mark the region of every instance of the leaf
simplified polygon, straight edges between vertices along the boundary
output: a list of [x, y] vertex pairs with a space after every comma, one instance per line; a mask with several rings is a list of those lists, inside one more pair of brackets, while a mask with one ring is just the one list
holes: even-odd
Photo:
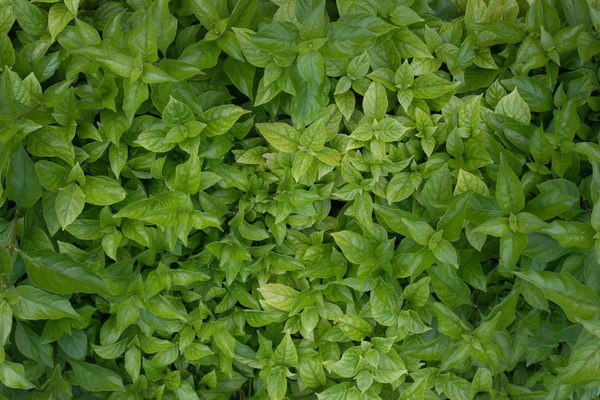
[[53, 41], [57, 36], [64, 28], [74, 17], [73, 13], [69, 10], [65, 4], [55, 4], [49, 9], [48, 20], [48, 29], [50, 33]]
[[201, 174], [200, 161], [197, 155], [191, 154], [189, 158], [185, 163], [181, 164], [176, 167], [174, 184], [173, 187], [174, 189], [185, 193], [194, 194], [198, 192], [201, 181]]
[[431, 239], [434, 234], [434, 230], [427, 223], [419, 221], [411, 221], [407, 219], [403, 219], [402, 221], [407, 228], [409, 233], [408, 237], [409, 236], [419, 244], [423, 246], [429, 245]]
[[521, 183], [515, 173], [501, 156], [501, 161], [497, 179], [496, 198], [501, 208], [508, 213], [516, 213], [522, 210], [525, 205], [525, 198], [522, 189]]
[[273, 361], [278, 364], [290, 367], [295, 367], [298, 362], [298, 356], [296, 348], [292, 340], [291, 336], [288, 334], [284, 336], [281, 342], [274, 351], [273, 356]]
[[128, 149], [126, 145], [122, 144], [117, 146], [113, 144], [109, 149], [109, 158], [111, 169], [114, 174], [118, 179], [121, 172], [125, 166], [128, 158]]
[[415, 191], [411, 178], [411, 174], [402, 172], [394, 175], [388, 184], [386, 191], [386, 198], [390, 204], [394, 203], [399, 202], [409, 197]]
[[550, 111], [553, 107], [553, 103], [552, 92], [542, 83], [532, 78], [524, 77], [515, 77], [510, 79], [502, 80], [502, 84], [509, 90], [513, 90], [518, 89], [518, 93], [527, 104], [531, 111], [539, 112]]
[[325, 77], [325, 65], [322, 56], [318, 51], [313, 50], [307, 53], [303, 53], [298, 56], [297, 61], [298, 71], [301, 77], [310, 85], [318, 85], [322, 83]]
[[466, 208], [470, 199], [470, 194], [457, 196], [456, 198], [439, 221], [438, 223], [437, 230], [443, 229], [443, 238], [454, 243], [460, 239], [460, 235], [465, 219]]
[[440, 332], [456, 339], [461, 339], [463, 334], [469, 331], [469, 327], [450, 309], [441, 303], [431, 303], [438, 318], [438, 328]]
[[332, 235], [346, 258], [352, 263], [359, 264], [366, 260], [373, 252], [372, 248], [365, 238], [352, 231], [341, 231]]
[[483, 181], [476, 176], [464, 170], [460, 169], [458, 175], [457, 182], [454, 191], [454, 196], [467, 192], [472, 191], [479, 194], [485, 196], [489, 196], [489, 190]]
[[453, 246], [446, 239], [442, 239], [437, 242], [429, 244], [429, 247], [434, 255], [439, 261], [443, 263], [448, 264], [456, 268], [459, 268], [459, 263], [458, 254]]
[[570, 384], [592, 380], [596, 380], [600, 375], [600, 370], [598, 367], [598, 362], [600, 355], [599, 348], [597, 341], [591, 341], [578, 348], [576, 348], [570, 361], [567, 367], [563, 368], [557, 378], [557, 384]]
[[91, 176], [86, 178], [86, 182], [80, 186], [85, 198], [86, 203], [97, 205], [109, 205], [117, 203], [123, 200], [127, 195], [126, 191], [115, 181], [107, 177], [97, 176]]
[[21, 146], [13, 155], [9, 165], [6, 183], [6, 192], [7, 198], [13, 201], [21, 208], [28, 208], [33, 206], [42, 195], [39, 179], [33, 163], [24, 149]]
[[85, 202], [85, 196], [83, 192], [76, 183], [71, 183], [60, 190], [56, 198], [55, 209], [58, 220], [62, 228], [64, 229], [69, 225], [80, 215], [83, 210]]
[[495, 111], [497, 114], [505, 116], [523, 124], [530, 124], [531, 116], [528, 104], [521, 97], [517, 88], [515, 88], [511, 93], [500, 100], [496, 106]]
[[265, 301], [268, 305], [282, 311], [290, 311], [298, 296], [298, 291], [283, 284], [267, 284], [260, 287], [259, 290]]
[[140, 75], [142, 71], [140, 67], [136, 65], [136, 61], [134, 58], [121, 54], [116, 54], [109, 58], [104, 57], [96, 58], [95, 61], [101, 64], [101, 65], [117, 75], [126, 78], [130, 78], [135, 81]]
[[295, 25], [289, 22], [274, 22], [250, 37], [254, 44], [260, 48], [267, 51], [276, 56], [286, 58], [294, 55], [294, 49], [299, 38], [299, 32]]
[[11, 0], [12, 11], [20, 26], [25, 32], [34, 36], [43, 36], [47, 31], [47, 16], [38, 8], [27, 0]]
[[267, 391], [270, 398], [276, 400], [282, 400], [285, 396], [287, 389], [286, 369], [282, 367], [276, 367], [272, 368], [267, 380]]
[[280, 151], [287, 152], [293, 152], [297, 150], [299, 139], [299, 133], [292, 127], [283, 123], [270, 123], [268, 124], [263, 123], [255, 125], [260, 133], [267, 141], [271, 145]]
[[514, 272], [515, 275], [531, 283], [542, 290], [546, 298], [552, 301], [560, 306], [571, 321], [575, 323], [577, 318], [581, 318], [587, 320], [594, 318], [600, 309], [600, 298], [592, 288], [581, 283], [568, 273], [560, 273], [545, 271], [528, 271], [526, 272]]
[[559, 242], [561, 246], [566, 247], [585, 247], [583, 248], [591, 247], [593, 243], [592, 238], [594, 234], [594, 231], [589, 224], [563, 221], [553, 221], [550, 226], [540, 229], [540, 232], [548, 234]]
[[132, 54], [141, 55], [143, 62], [155, 62], [158, 58], [157, 49], [158, 51], [157, 36], [151, 13], [147, 13], [143, 20], [131, 33], [127, 41], [127, 43]]
[[52, 346], [46, 343], [43, 343], [39, 336], [34, 333], [31, 329], [27, 328], [19, 322], [17, 321], [15, 333], [15, 343], [17, 348], [21, 354], [30, 359], [35, 361], [40, 364], [50, 368], [53, 364], [53, 350]]
[[400, 5], [400, 6], [395, 7], [392, 11], [390, 15], [390, 19], [397, 25], [408, 25], [419, 22], [423, 20], [417, 13], [408, 7]]
[[457, 375], [450, 373], [446, 374], [441, 374], [436, 377], [436, 386], [440, 388], [449, 399], [455, 400], [471, 399], [470, 390], [470, 383], [466, 380], [457, 376]]
[[65, 318], [79, 318], [79, 316], [72, 307], [69, 301], [60, 296], [47, 293], [32, 286], [24, 285], [16, 288], [15, 293], [15, 297], [16, 303], [11, 305], [11, 307], [16, 318], [24, 320], [49, 320]]
[[221, 330], [215, 333], [214, 338], [215, 343], [218, 347], [226, 356], [231, 357], [235, 357], [235, 353], [234, 351], [236, 340], [232, 335], [225, 331]]
[[67, 294], [79, 292], [82, 293], [106, 293], [105, 285], [104, 281], [84, 264], [76, 262], [66, 255], [56, 253], [49, 250], [42, 250], [33, 252], [20, 252], [25, 261], [27, 272], [30, 279], [37, 287], [54, 293]]
[[373, 118], [377, 120], [382, 120], [384, 117], [388, 107], [387, 95], [384, 87], [380, 83], [372, 82], [365, 94], [363, 105], [365, 115]]
[[7, 341], [12, 329], [13, 319], [12, 321], [13, 314], [12, 310], [9, 305], [5, 300], [0, 303], [0, 342], [2, 346], [6, 345]]
[[169, 13], [168, 0], [159, 0], [153, 3], [151, 13], [152, 17], [151, 19], [156, 35], [158, 49], [165, 55], [170, 44], [172, 43], [176, 36], [178, 23], [177, 19]]
[[435, 210], [442, 201], [452, 197], [452, 182], [449, 169], [447, 165], [444, 165], [435, 172], [424, 185], [421, 191], [422, 200], [425, 206]]
[[25, 370], [22, 364], [13, 363], [8, 361], [4, 361], [0, 366], [0, 381], [6, 386], [10, 388], [27, 390], [30, 389], [35, 388], [35, 385], [28, 380], [25, 376]]
[[435, 99], [455, 90], [460, 84], [460, 82], [448, 82], [447, 80], [443, 79], [432, 73], [430, 73], [419, 77], [415, 80], [411, 87], [415, 98], [420, 99]]
[[338, 325], [343, 333], [345, 333], [350, 339], [359, 341], [364, 339], [367, 336], [371, 335], [373, 329], [371, 325], [360, 317], [354, 315], [346, 314], [338, 317]]
[[456, 308], [463, 304], [471, 304], [470, 296], [471, 294], [469, 289], [463, 281], [458, 278], [455, 267], [453, 269], [450, 265], [442, 265], [436, 266], [432, 266], [428, 271], [432, 284], [437, 295], [444, 304], [451, 308]]
[[239, 107], [230, 105], [224, 105], [226, 106], [213, 107], [205, 112], [202, 117], [202, 121], [208, 125], [203, 129], [203, 134], [210, 137], [214, 136], [221, 135], [228, 131], [240, 117], [249, 112]]
[[70, 361], [70, 364], [79, 386], [88, 391], [96, 392], [111, 391], [118, 391], [124, 389], [123, 382], [120, 376], [113, 371], [96, 365], [83, 362]]

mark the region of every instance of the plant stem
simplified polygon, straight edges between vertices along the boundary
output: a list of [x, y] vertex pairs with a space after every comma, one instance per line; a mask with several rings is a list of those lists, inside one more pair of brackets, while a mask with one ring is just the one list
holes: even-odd
[[15, 248], [16, 246], [17, 234], [18, 222], [20, 211], [17, 207], [14, 212], [13, 220], [13, 224], [11, 234], [12, 234], [11, 238], [11, 242], [9, 248], [9, 255], [12, 256]]
[[27, 110], [21, 114], [15, 117], [15, 120], [19, 120], [23, 118], [32, 113], [38, 109], [43, 106], [43, 103], [38, 103]]
[[475, 291], [476, 300], [475, 309], [475, 318], [474, 325], [476, 329], [479, 324], [479, 315], [480, 311], [479, 300], [479, 293], [476, 289]]

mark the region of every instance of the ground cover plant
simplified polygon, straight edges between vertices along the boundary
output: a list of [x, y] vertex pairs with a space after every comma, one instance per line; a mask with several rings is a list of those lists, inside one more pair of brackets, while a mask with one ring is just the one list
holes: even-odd
[[600, 394], [600, 177], [599, 114], [600, 1], [594, 0], [125, 0], [0, 0], [0, 270], [0, 399], [324, 399], [553, 399], [596, 399]]

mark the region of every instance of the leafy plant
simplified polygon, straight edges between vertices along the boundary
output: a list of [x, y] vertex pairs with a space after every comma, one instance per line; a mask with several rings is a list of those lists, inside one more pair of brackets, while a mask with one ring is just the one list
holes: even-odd
[[7, 399], [368, 399], [592, 399], [600, 397], [600, 147], [598, 141], [600, 106], [600, 3], [596, 0], [236, 0], [42, 0], [0, 0], [0, 267], [0, 398]]

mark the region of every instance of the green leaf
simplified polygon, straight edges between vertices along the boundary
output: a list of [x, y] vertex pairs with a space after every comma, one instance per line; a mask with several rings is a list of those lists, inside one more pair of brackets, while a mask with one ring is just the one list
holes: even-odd
[[390, 204], [394, 203], [399, 202], [411, 196], [415, 189], [411, 178], [412, 174], [405, 172], [400, 172], [402, 173], [395, 174], [389, 182], [386, 191], [386, 198]]
[[563, 368], [558, 376], [557, 384], [570, 384], [598, 379], [600, 376], [600, 368], [597, 366], [600, 359], [600, 347], [597, 342], [593, 340], [574, 350], [573, 355], [567, 367]]
[[437, 242], [429, 244], [429, 247], [434, 255], [439, 261], [443, 263], [448, 264], [458, 269], [459, 267], [459, 263], [458, 254], [453, 246], [446, 239], [442, 239]]
[[83, 210], [85, 202], [85, 196], [79, 186], [75, 183], [71, 183], [66, 186], [67, 187], [61, 188], [56, 198], [55, 209], [58, 220], [62, 228], [64, 229], [69, 225], [80, 215]]
[[158, 51], [157, 36], [151, 13], [147, 13], [142, 22], [133, 30], [128, 38], [127, 43], [132, 54], [141, 55], [143, 62], [155, 62], [158, 58], [157, 49]]
[[4, 361], [0, 366], [0, 381], [6, 386], [10, 388], [27, 390], [30, 389], [35, 388], [35, 385], [28, 380], [25, 376], [25, 369], [23, 365], [7, 361]]
[[12, 329], [13, 319], [12, 321], [13, 314], [12, 310], [9, 305], [5, 300], [0, 303], [0, 342], [2, 346], [6, 345], [7, 341]]
[[76, 262], [66, 255], [53, 252], [49, 250], [42, 250], [29, 253], [27, 252], [20, 252], [25, 261], [26, 268], [29, 278], [37, 287], [54, 293], [67, 294], [79, 292], [82, 293], [106, 293], [104, 281], [84, 264]]
[[170, 44], [175, 40], [178, 22], [176, 17], [172, 16], [169, 12], [169, 4], [168, 0], [157, 0], [153, 5], [151, 11], [151, 19], [156, 35], [158, 49], [165, 55]]
[[435, 99], [455, 90], [460, 84], [460, 82], [449, 82], [432, 73], [428, 73], [415, 79], [415, 80], [411, 87], [415, 98], [420, 99]]
[[215, 332], [214, 339], [215, 343], [218, 347], [226, 356], [231, 357], [235, 357], [235, 353], [234, 351], [236, 340], [232, 335], [225, 331], [220, 330], [217, 332]]
[[202, 121], [207, 125], [202, 132], [205, 135], [210, 137], [224, 134], [229, 130], [240, 117], [248, 112], [248, 111], [236, 106], [228, 105], [223, 106], [213, 107], [202, 114]]
[[407, 219], [402, 219], [402, 221], [407, 228], [409, 233], [409, 236], [419, 244], [423, 246], [429, 245], [431, 239], [435, 232], [431, 226], [425, 222], [417, 221], [411, 221]]
[[281, 284], [273, 284], [269, 283], [260, 287], [259, 290], [265, 301], [268, 305], [279, 310], [286, 311], [290, 311], [298, 296], [298, 291], [288, 286]]
[[422, 200], [424, 205], [433, 211], [444, 201], [452, 196], [452, 180], [450, 175], [450, 171], [447, 165], [444, 165], [435, 172], [427, 181], [423, 187], [421, 193]]
[[497, 185], [495, 195], [501, 208], [508, 213], [517, 213], [523, 209], [525, 205], [525, 199], [521, 184], [517, 176], [501, 155], [500, 167], [497, 178]]
[[489, 190], [483, 181], [476, 176], [471, 173], [464, 170], [460, 169], [458, 173], [457, 182], [454, 191], [454, 196], [467, 192], [472, 191], [479, 194], [485, 196], [489, 196]]
[[289, 367], [295, 367], [298, 362], [298, 356], [296, 348], [294, 344], [290, 335], [286, 334], [280, 343], [274, 351], [272, 360], [277, 364], [283, 365]]
[[70, 361], [70, 364], [79, 386], [85, 390], [93, 392], [115, 391], [124, 390], [123, 382], [120, 376], [113, 371], [96, 365], [83, 362]]
[[88, 339], [86, 333], [82, 330], [73, 330], [71, 334], [63, 335], [58, 341], [59, 348], [71, 359], [76, 360], [82, 360], [86, 358], [88, 347]]
[[561, 221], [553, 221], [550, 225], [539, 230], [540, 232], [548, 234], [559, 242], [562, 247], [579, 247], [588, 248], [593, 245], [593, 239], [594, 231], [589, 224], [584, 223]]
[[435, 383], [437, 387], [443, 391], [446, 396], [451, 400], [458, 400], [471, 399], [470, 390], [470, 383], [466, 380], [452, 373], [446, 374], [441, 374], [436, 377]]
[[529, 124], [531, 117], [529, 106], [520, 95], [518, 90], [516, 87], [510, 94], [502, 98], [495, 107], [495, 111], [497, 114], [505, 116], [523, 124]]
[[191, 154], [189, 158], [185, 163], [181, 164], [176, 167], [174, 184], [173, 187], [174, 189], [185, 193], [194, 194], [198, 192], [201, 181], [201, 169], [200, 165], [201, 161], [197, 155]]
[[386, 91], [383, 85], [376, 82], [372, 82], [369, 87], [365, 94], [363, 102], [363, 106], [365, 115], [373, 118], [377, 120], [382, 120], [384, 117], [388, 107], [388, 103]]
[[286, 378], [287, 372], [286, 368], [282, 367], [273, 367], [268, 377], [267, 382], [267, 392], [270, 399], [278, 400], [282, 400], [285, 396], [287, 389], [287, 380]]
[[594, 318], [600, 310], [600, 298], [592, 288], [581, 283], [568, 273], [560, 273], [545, 271], [528, 271], [526, 272], [514, 272], [515, 275], [531, 283], [542, 290], [546, 298], [552, 301], [560, 306], [571, 321], [575, 322], [578, 317], [586, 320]]
[[72, 307], [69, 301], [60, 296], [51, 294], [44, 291], [28, 285], [16, 287], [14, 294], [15, 303], [11, 305], [15, 317], [22, 320], [49, 320], [67, 318], [79, 318], [79, 316]]
[[129, 78], [134, 81], [141, 75], [142, 71], [141, 66], [138, 66], [135, 59], [131, 57], [121, 54], [116, 54], [109, 58], [105, 57], [96, 58], [95, 61], [99, 63], [109, 71], [114, 73], [119, 76], [126, 78]]
[[298, 365], [298, 370], [301, 377], [306, 384], [312, 388], [319, 388], [323, 386], [326, 382], [326, 376], [323, 367], [322, 362], [319, 356], [314, 356], [303, 362]]
[[399, 5], [392, 10], [390, 14], [390, 18], [394, 24], [402, 26], [408, 25], [419, 22], [424, 20], [414, 11], [407, 6]]
[[33, 163], [24, 149], [21, 146], [13, 155], [10, 162], [6, 182], [6, 194], [7, 198], [15, 202], [19, 208], [28, 208], [33, 206], [42, 195], [39, 179]]
[[47, 15], [32, 3], [26, 0], [11, 0], [12, 11], [20, 27], [26, 32], [34, 36], [43, 36], [47, 31]]
[[254, 44], [260, 48], [276, 56], [284, 58], [294, 56], [294, 50], [299, 38], [299, 32], [297, 27], [293, 24], [289, 22], [273, 22], [257, 33], [251, 36], [251, 39]]
[[431, 304], [438, 318], [438, 328], [441, 333], [456, 339], [461, 339], [463, 334], [467, 333], [469, 331], [469, 327], [450, 309], [443, 304], [435, 302]]
[[260, 133], [267, 141], [273, 147], [280, 151], [290, 153], [297, 150], [300, 136], [298, 132], [292, 127], [283, 123], [260, 123], [255, 126]]
[[91, 176], [86, 178], [86, 182], [80, 187], [84, 195], [86, 203], [88, 203], [101, 206], [114, 204], [124, 200], [127, 195], [126, 191], [115, 181], [107, 177], [99, 176]]
[[359, 317], [354, 315], [347, 314], [338, 317], [338, 325], [343, 333], [347, 335], [350, 339], [358, 341], [363, 340], [366, 336], [370, 336], [372, 334], [373, 328], [368, 322]]
[[53, 41], [57, 36], [68, 24], [74, 17], [73, 13], [69, 10], [65, 4], [55, 4], [49, 9], [48, 20], [48, 29], [50, 33]]
[[438, 231], [443, 229], [443, 238], [454, 243], [460, 239], [460, 235], [465, 219], [466, 208], [470, 199], [470, 194], [464, 194], [457, 197], [439, 221], [437, 227]]
[[552, 93], [548, 87], [542, 83], [532, 78], [526, 77], [515, 77], [510, 79], [502, 80], [502, 84], [509, 90], [513, 90], [518, 89], [518, 93], [527, 104], [531, 111], [539, 112], [550, 111], [553, 107], [553, 102]]
[[313, 50], [307, 53], [302, 53], [298, 56], [297, 61], [298, 71], [301, 77], [310, 85], [318, 85], [322, 83], [325, 77], [325, 66], [322, 55], [317, 51]]
[[373, 248], [363, 236], [351, 231], [343, 231], [332, 234], [336, 243], [340, 248], [347, 259], [355, 264], [359, 264], [369, 258], [373, 252]]
[[467, 286], [458, 276], [456, 272], [456, 269], [449, 265], [443, 265], [429, 267], [428, 273], [431, 279], [432, 284], [437, 295], [444, 304], [451, 308], [455, 308], [465, 304], [470, 304], [471, 302], [470, 298], [471, 292]]

